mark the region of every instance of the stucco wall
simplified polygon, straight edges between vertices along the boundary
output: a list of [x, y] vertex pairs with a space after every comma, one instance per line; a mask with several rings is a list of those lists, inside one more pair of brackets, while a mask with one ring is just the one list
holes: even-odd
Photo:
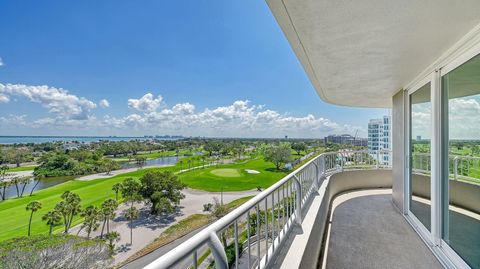
[[316, 217], [315, 222], [312, 228], [312, 233], [317, 236], [310, 236], [303, 251], [303, 254], [299, 257], [301, 260], [299, 268], [317, 268], [320, 255], [323, 246], [325, 229], [332, 200], [338, 195], [344, 192], [348, 191], [364, 189], [385, 188], [392, 188], [392, 170], [380, 170], [358, 170], [346, 171], [335, 174], [323, 182], [319, 192], [319, 199], [321, 199], [321, 203], [317, 210], [314, 212], [310, 209], [303, 214], [315, 214]]
[[[464, 181], [456, 180], [449, 180], [450, 202], [451, 204], [464, 209], [480, 214], [480, 185], [469, 183]], [[424, 175], [414, 174], [413, 179], [412, 186], [414, 195], [428, 199], [430, 199], [430, 176]]]
[[392, 198], [395, 206], [405, 213], [404, 202], [404, 193], [405, 165], [405, 144], [404, 139], [405, 135], [404, 118], [404, 109], [405, 105], [404, 98], [404, 91], [401, 90], [393, 96], [392, 117], [392, 151], [393, 149], [392, 158]]

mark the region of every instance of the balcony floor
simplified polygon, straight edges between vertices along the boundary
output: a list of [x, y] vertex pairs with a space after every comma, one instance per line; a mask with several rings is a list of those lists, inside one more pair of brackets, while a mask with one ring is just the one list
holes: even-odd
[[443, 268], [425, 244], [392, 203], [391, 190], [375, 190], [370, 191], [358, 191], [342, 195], [335, 199], [332, 206], [334, 209], [329, 234], [328, 246], [327, 251], [325, 268]]

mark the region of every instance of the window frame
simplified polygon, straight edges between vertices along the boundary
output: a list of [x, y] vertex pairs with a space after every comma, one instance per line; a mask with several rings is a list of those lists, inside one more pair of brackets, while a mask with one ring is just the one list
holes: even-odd
[[[421, 236], [428, 245], [432, 246], [434, 241], [433, 240], [432, 234], [415, 215], [411, 210], [412, 179], [410, 170], [412, 165], [411, 159], [412, 147], [411, 139], [412, 135], [411, 116], [411, 95], [429, 83], [430, 83], [430, 88], [431, 94], [433, 89], [432, 78], [433, 73], [430, 73], [411, 87], [406, 90], [406, 111], [405, 123], [406, 130], [405, 134], [406, 156], [405, 182], [404, 197], [406, 215], [405, 216], [410, 223]], [[432, 105], [432, 116], [430, 120], [431, 124], [433, 120], [433, 101], [431, 95], [430, 101]], [[431, 140], [430, 147], [430, 158], [432, 161], [432, 142]], [[433, 180], [432, 175], [430, 175], [430, 181], [432, 186]], [[431, 209], [433, 205], [433, 202], [431, 202]], [[433, 137], [433, 129], [432, 131], [432, 139]]]
[[[406, 219], [444, 265], [450, 268], [471, 268], [447, 242], [443, 240], [443, 231], [444, 225], [449, 225], [444, 222], [444, 196], [448, 187], [444, 185], [442, 171], [445, 160], [445, 148], [444, 148], [447, 129], [448, 125], [448, 115], [445, 115], [442, 105], [449, 105], [445, 101], [442, 90], [442, 77], [459, 67], [476, 56], [480, 55], [480, 25], [463, 38], [457, 44], [438, 60], [422, 73], [411, 83], [404, 90], [405, 96], [404, 101], [405, 105], [404, 116], [405, 135], [404, 140], [405, 149], [404, 186], [404, 212]], [[410, 210], [411, 178], [410, 168], [411, 164], [410, 158], [411, 152], [411, 112], [410, 95], [425, 85], [430, 82], [431, 88], [431, 97], [432, 113], [431, 118], [432, 134], [430, 147], [431, 163], [431, 227], [430, 232]]]
[[[440, 208], [440, 233], [438, 237], [439, 248], [450, 261], [458, 268], [471, 268], [461, 257], [443, 238], [443, 230], [448, 223], [445, 222], [445, 207], [444, 202], [446, 201], [444, 196], [448, 194], [448, 184], [444, 184], [443, 171], [439, 175], [439, 187], [438, 194], [440, 198], [439, 206]], [[480, 43], [478, 43], [465, 50], [454, 59], [449, 62], [439, 69], [438, 82], [438, 87], [437, 91], [441, 97], [441, 106], [444, 105], [448, 106], [448, 96], [444, 95], [442, 87], [442, 78], [467, 62], [473, 58], [480, 55]], [[438, 113], [442, 123], [440, 137], [441, 141], [439, 158], [440, 166], [448, 165], [448, 144], [446, 154], [445, 151], [445, 143], [449, 144], [447, 140], [448, 136], [448, 115], [443, 108]]]

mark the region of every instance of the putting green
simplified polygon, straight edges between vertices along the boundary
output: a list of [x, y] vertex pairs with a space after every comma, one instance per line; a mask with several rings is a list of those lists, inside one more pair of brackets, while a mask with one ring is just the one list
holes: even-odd
[[211, 174], [222, 177], [240, 177], [241, 175], [238, 169], [228, 168], [225, 168], [221, 169], [215, 169], [209, 172], [211, 173]]

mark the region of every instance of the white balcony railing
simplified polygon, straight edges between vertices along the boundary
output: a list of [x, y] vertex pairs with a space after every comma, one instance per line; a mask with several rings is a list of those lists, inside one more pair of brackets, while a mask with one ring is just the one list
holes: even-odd
[[176, 266], [196, 268], [199, 264], [199, 258], [207, 254], [207, 246], [213, 257], [215, 268], [239, 268], [240, 259], [242, 259], [243, 268], [265, 268], [273, 261], [286, 237], [292, 229], [295, 223], [302, 224], [302, 212], [308, 209], [309, 201], [319, 187], [326, 176], [347, 169], [375, 169], [389, 167], [379, 157], [390, 152], [378, 152], [374, 153], [366, 151], [344, 151], [335, 153], [324, 153], [314, 158], [247, 202], [196, 234], [186, 241], [145, 267], [149, 269], [163, 269], [172, 268]]
[[[449, 175], [451, 179], [456, 180], [462, 180], [480, 184], [480, 157], [466, 156], [453, 155], [449, 155]], [[414, 172], [419, 173], [426, 174], [430, 174], [431, 170], [431, 153], [413, 153], [412, 166]]]

